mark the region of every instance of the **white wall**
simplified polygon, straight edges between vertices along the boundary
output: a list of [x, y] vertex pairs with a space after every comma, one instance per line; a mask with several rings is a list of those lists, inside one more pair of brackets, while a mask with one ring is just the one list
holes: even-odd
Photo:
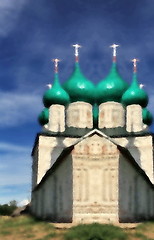
[[69, 104], [66, 115], [67, 126], [69, 127], [82, 128], [92, 128], [93, 126], [93, 121], [92, 106], [91, 104], [84, 102], [80, 101], [82, 102], [76, 102]]
[[32, 158], [32, 189], [35, 189], [33, 188], [37, 185], [37, 181], [38, 169], [38, 147], [35, 147], [34, 152]]
[[119, 163], [119, 218], [121, 222], [131, 222], [147, 220], [154, 216], [154, 203], [153, 205], [154, 197], [154, 190], [151, 184], [146, 181], [139, 171], [138, 171], [122, 156], [120, 156]]
[[[33, 214], [39, 217], [61, 222], [68, 222], [72, 220], [75, 222], [119, 222], [119, 216], [121, 221], [132, 221], [139, 218], [148, 218], [154, 215], [153, 211], [154, 207], [153, 200], [153, 190], [150, 186], [129, 162], [122, 157], [119, 158], [119, 152], [115, 144], [114, 144], [107, 139], [96, 134], [91, 137], [88, 137], [75, 145], [73, 152], [73, 161], [70, 155], [59, 165], [48, 179], [43, 183], [39, 189], [32, 194], [32, 210]], [[138, 163], [145, 171], [151, 180], [153, 179], [153, 155], [152, 136], [144, 136], [142, 137], [114, 138], [114, 141], [123, 146], [127, 147]], [[40, 136], [38, 144], [39, 148], [38, 156], [39, 160], [38, 169], [39, 182], [51, 164], [51, 160], [56, 159], [61, 152], [64, 146], [70, 146], [76, 139], [62, 138], [58, 140], [54, 137]], [[37, 160], [34, 156], [34, 162], [37, 167]], [[34, 155], [37, 155], [37, 146]]]
[[33, 155], [32, 172], [32, 189], [39, 183], [46, 172], [53, 164], [61, 153], [64, 148], [69, 146], [73, 144], [77, 139], [78, 138], [70, 138], [58, 137], [46, 136], [40, 135], [38, 141], [38, 142], [35, 147]]
[[98, 222], [118, 222], [118, 158], [119, 154], [116, 146], [108, 140], [97, 135], [95, 135], [84, 140], [76, 145], [73, 151], [73, 216], [73, 222], [83, 223]]
[[32, 202], [32, 206], [34, 206], [37, 201], [38, 208], [32, 207], [32, 213], [38, 217], [45, 219], [49, 219], [53, 221], [60, 222], [71, 222], [72, 220], [72, 203], [73, 205], [72, 198], [72, 160], [70, 156], [69, 158], [61, 162], [61, 163], [52, 174], [46, 181], [42, 183], [41, 187], [37, 190], [33, 192]]
[[49, 111], [49, 118], [48, 127], [49, 131], [56, 132], [64, 132], [65, 130], [65, 107], [61, 105], [57, 104], [54, 104], [50, 106]]
[[57, 140], [56, 137], [40, 136], [39, 135], [38, 148], [38, 170], [37, 185], [41, 180], [43, 176], [44, 176], [46, 172], [50, 167], [51, 166], [52, 154], [54, 148], [57, 144]]
[[153, 163], [153, 141], [152, 136], [138, 136], [140, 137], [136, 137], [118, 138], [113, 138], [114, 141], [118, 144], [127, 148], [130, 152], [136, 161], [139, 165], [146, 173], [152, 183], [154, 183], [154, 179], [153, 168], [154, 168]]
[[110, 128], [123, 127], [125, 124], [125, 111], [122, 105], [122, 104], [115, 102], [107, 102], [99, 105], [99, 119], [98, 124], [99, 128]]
[[128, 132], [139, 132], [143, 130], [143, 125], [142, 112], [142, 108], [141, 106], [136, 104], [132, 104], [132, 105], [127, 106], [126, 111], [126, 128]]

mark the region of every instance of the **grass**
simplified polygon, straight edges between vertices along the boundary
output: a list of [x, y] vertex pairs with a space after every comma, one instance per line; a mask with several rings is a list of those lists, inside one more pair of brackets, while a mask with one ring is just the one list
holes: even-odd
[[56, 229], [52, 224], [47, 222], [39, 221], [31, 217], [25, 216], [21, 216], [16, 218], [6, 217], [0, 217], [0, 240], [41, 240], [154, 240], [154, 222], [147, 222], [140, 224], [134, 229], [122, 229], [118, 227], [108, 224], [97, 224], [99, 223], [91, 224], [81, 224], [76, 226], [69, 229]]
[[39, 240], [49, 240], [53, 238], [54, 236], [55, 238], [55, 235], [51, 233], [47, 235], [42, 238], [36, 239]]
[[136, 232], [135, 232], [134, 236], [137, 237], [142, 240], [154, 240], [154, 223], [152, 220], [151, 222], [147, 222], [139, 224], [136, 228]]
[[6, 237], [10, 236], [10, 240], [11, 240], [11, 236], [14, 239], [18, 240], [20, 239], [24, 240], [25, 239], [34, 239], [48, 240], [53, 238], [56, 234], [55, 229], [52, 224], [41, 221], [39, 221], [31, 217], [25, 216], [21, 216], [16, 218], [6, 217], [1, 217], [0, 220], [0, 240], [3, 239], [5, 240], [5, 236]]
[[4, 235], [4, 236], [12, 234], [11, 233], [11, 231], [5, 230], [1, 230], [0, 235]]
[[127, 239], [127, 235], [121, 228], [108, 224], [101, 224], [96, 223], [92, 224], [87, 224], [79, 225], [75, 227], [73, 227], [64, 235], [64, 239], [67, 240], [125, 240]]

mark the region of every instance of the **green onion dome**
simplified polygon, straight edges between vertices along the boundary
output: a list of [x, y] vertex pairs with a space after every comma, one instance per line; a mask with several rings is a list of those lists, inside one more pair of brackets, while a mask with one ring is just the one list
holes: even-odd
[[108, 75], [105, 79], [98, 83], [97, 87], [96, 92], [97, 103], [99, 104], [110, 101], [119, 102], [121, 101], [121, 97], [128, 87], [128, 83], [123, 80], [119, 74], [117, 69], [116, 62], [113, 62], [111, 69]]
[[122, 103], [127, 106], [128, 105], [135, 104], [139, 104], [142, 108], [143, 106], [143, 108], [147, 106], [148, 102], [148, 96], [146, 92], [140, 87], [138, 83], [137, 78], [136, 72], [134, 72], [133, 75], [133, 80], [131, 85], [130, 86], [123, 95], [122, 98]]
[[55, 73], [54, 84], [53, 82], [52, 88], [47, 90], [44, 95], [43, 98], [43, 102], [45, 107], [49, 108], [52, 104], [67, 105], [70, 101], [69, 95], [68, 94], [61, 86], [59, 82], [58, 73]]
[[93, 103], [95, 100], [95, 88], [92, 82], [85, 78], [80, 69], [79, 63], [77, 61], [75, 64], [75, 69], [73, 73], [69, 79], [63, 84], [64, 89], [66, 90], [70, 97], [71, 101], [71, 102], [82, 101], [90, 103]]
[[93, 106], [93, 126], [96, 127], [98, 126], [98, 119], [99, 111], [98, 106], [99, 105], [95, 104]]
[[148, 110], [146, 109], [148, 108], [143, 108], [142, 111], [143, 123], [149, 126], [150, 125], [152, 124], [153, 118], [153, 117], [150, 111]]
[[40, 125], [42, 125], [42, 126], [48, 123], [49, 119], [49, 109], [48, 108], [44, 108], [44, 110], [40, 113], [38, 117], [38, 122], [39, 120]]

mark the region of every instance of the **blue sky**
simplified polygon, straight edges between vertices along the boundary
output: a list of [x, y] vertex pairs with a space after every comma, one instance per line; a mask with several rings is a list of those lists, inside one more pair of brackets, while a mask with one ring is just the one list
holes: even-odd
[[[0, 188], [0, 203], [4, 203], [14, 199], [19, 202], [30, 197], [31, 177], [31, 158], [30, 154], [35, 139], [36, 133], [40, 131], [40, 127], [37, 122], [37, 117], [43, 107], [42, 102], [42, 96], [46, 89], [46, 84], [52, 83], [53, 77], [53, 67], [51, 63], [51, 59], [58, 58], [62, 59], [59, 69], [61, 82], [65, 81], [70, 75], [73, 69], [74, 61], [73, 50], [70, 44], [79, 43], [84, 47], [80, 50], [80, 65], [85, 76], [92, 81], [97, 83], [107, 75], [111, 66], [112, 55], [110, 45], [116, 43], [120, 45], [117, 56], [119, 72], [126, 81], [131, 82], [132, 74], [132, 65], [130, 60], [135, 57], [140, 59], [138, 66], [138, 79], [140, 83], [145, 84], [145, 89], [149, 95], [149, 103], [148, 108], [154, 114], [154, 86], [153, 88], [154, 77], [154, 1], [148, 0], [67, 0], [0, 0], [0, 99]], [[154, 131], [154, 125], [150, 128]]]

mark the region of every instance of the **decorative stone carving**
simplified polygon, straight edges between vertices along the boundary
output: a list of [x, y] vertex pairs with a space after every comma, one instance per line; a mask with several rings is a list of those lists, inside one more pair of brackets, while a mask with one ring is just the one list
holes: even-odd
[[117, 154], [117, 150], [118, 152], [116, 145], [111, 142], [108, 140], [104, 138], [99, 137], [96, 133], [95, 135], [82, 141], [83, 142], [76, 144], [74, 150], [74, 154], [79, 155], [89, 155], [88, 157], [96, 155], [96, 156], [103, 155], [112, 155]]
[[[97, 135], [93, 135], [92, 137], [89, 137], [83, 140], [76, 145], [75, 146], [75, 150], [72, 152], [73, 156], [73, 173], [74, 177], [73, 186], [73, 196], [74, 201], [73, 210], [75, 215], [74, 216], [75, 219], [85, 219], [85, 214], [91, 217], [91, 219], [95, 218], [95, 220], [99, 221], [106, 218], [106, 214], [114, 215], [114, 218], [118, 210], [118, 170], [119, 152], [117, 149], [116, 145], [111, 142], [107, 139], [101, 137]], [[95, 143], [99, 143], [99, 146], [95, 145]], [[97, 213], [100, 216], [96, 216]]]

